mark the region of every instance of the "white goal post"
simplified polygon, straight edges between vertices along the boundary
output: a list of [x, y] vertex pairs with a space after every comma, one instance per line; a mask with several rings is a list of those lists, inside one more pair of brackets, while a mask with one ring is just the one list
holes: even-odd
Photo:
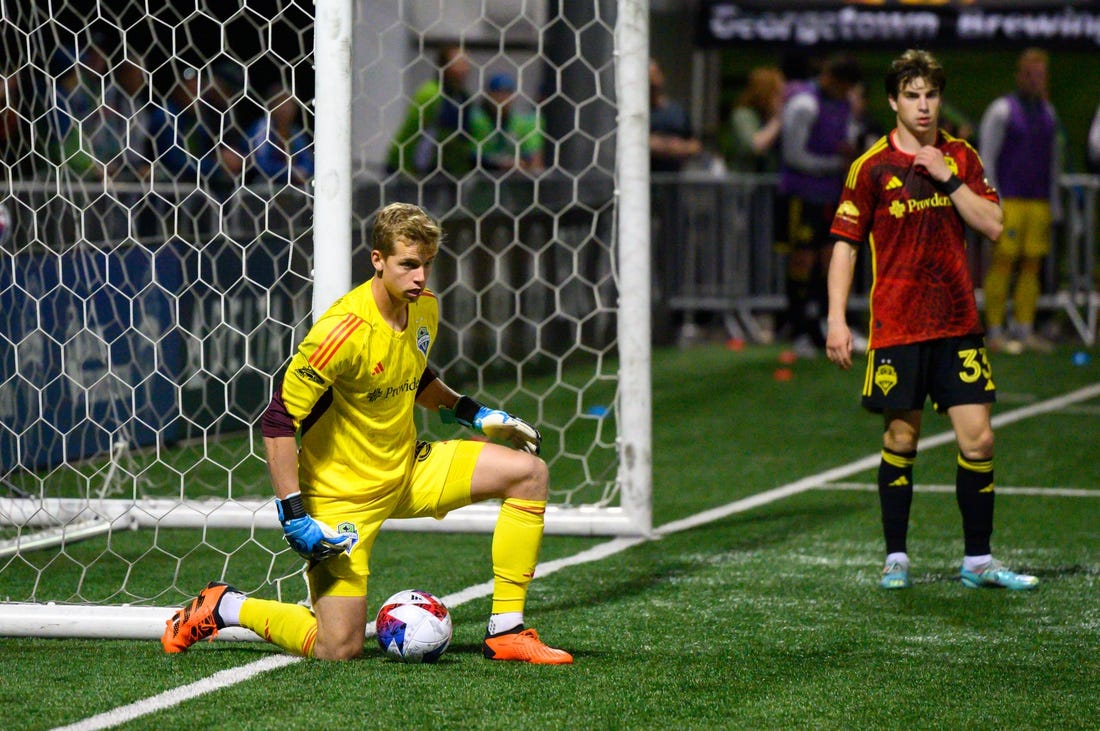
[[[206, 555], [216, 570], [261, 565], [253, 585], [301, 599], [300, 561], [283, 545], [259, 446], [259, 417], [278, 376], [312, 318], [363, 277], [370, 215], [381, 205], [400, 199], [419, 203], [441, 219], [447, 238], [436, 271], [443, 321], [432, 363], [452, 385], [539, 423], [553, 483], [546, 534], [648, 536], [652, 528], [648, 104], [648, 3], [644, 0], [503, 0], [476, 2], [315, 0], [311, 16], [296, 2], [268, 0], [220, 9], [173, 0], [158, 8], [112, 11], [107, 0], [67, 0], [47, 6], [16, 0], [0, 12], [6, 143], [0, 193], [0, 636], [154, 638], [191, 586], [181, 570], [185, 559]], [[453, 42], [470, 60], [469, 96], [454, 105], [463, 120], [480, 109], [492, 79], [511, 78], [515, 107], [531, 114], [544, 145], [540, 167], [519, 169], [521, 140], [515, 141], [516, 170], [488, 171], [486, 149], [503, 134], [503, 115], [474, 144], [478, 154], [469, 171], [447, 169], [443, 148], [455, 140], [419, 130], [437, 154], [433, 169], [417, 174], [387, 166], [387, 150], [423, 82], [442, 76], [435, 57]], [[389, 521], [386, 530], [492, 531], [499, 507], [480, 503], [435, 520]], [[216, 535], [222, 531], [245, 533], [241, 547], [226, 552]], [[430, 438], [450, 434], [424, 416], [420, 430]], [[288, 107], [297, 111], [288, 133], [280, 125]], [[226, 633], [226, 639], [256, 639], [244, 631]]]

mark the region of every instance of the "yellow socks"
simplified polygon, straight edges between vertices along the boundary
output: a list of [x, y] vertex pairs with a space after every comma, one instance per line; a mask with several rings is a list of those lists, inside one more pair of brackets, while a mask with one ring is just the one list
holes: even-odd
[[317, 634], [317, 621], [310, 609], [302, 605], [282, 603], [277, 601], [248, 598], [242, 605], [240, 611], [240, 624], [256, 633], [268, 641], [293, 654], [308, 657], [312, 656], [313, 648]]
[[538, 501], [510, 498], [505, 500], [501, 508], [492, 541], [492, 560], [494, 572], [494, 585], [492, 609], [493, 614], [523, 611], [527, 588], [534, 574], [544, 526], [545, 501]]

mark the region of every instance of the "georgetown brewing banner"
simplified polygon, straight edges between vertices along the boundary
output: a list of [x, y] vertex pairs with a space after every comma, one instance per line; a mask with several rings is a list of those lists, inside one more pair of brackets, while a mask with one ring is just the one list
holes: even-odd
[[1088, 50], [1100, 48], [1100, 7], [1093, 3], [974, 3], [960, 6], [905, 4], [885, 4], [879, 5], [741, 0], [704, 0], [700, 5], [697, 27], [697, 44], [706, 47], [749, 44], [770, 44], [811, 49], [830, 47], [948, 47], [994, 46], [999, 48], [1031, 45]]

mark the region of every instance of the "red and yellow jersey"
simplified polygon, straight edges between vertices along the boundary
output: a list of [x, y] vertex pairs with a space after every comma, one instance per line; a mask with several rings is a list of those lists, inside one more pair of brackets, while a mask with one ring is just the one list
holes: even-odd
[[[831, 229], [833, 236], [858, 246], [867, 241], [871, 252], [873, 277], [870, 299], [869, 348], [877, 348], [982, 332], [967, 255], [964, 222], [948, 196], [937, 190], [928, 174], [913, 165], [914, 156], [896, 148], [891, 134], [879, 140], [851, 165]], [[978, 195], [998, 203], [998, 194], [985, 178], [980, 156], [968, 142], [941, 132], [936, 143], [950, 169]]]
[[300, 435], [299, 472], [303, 492], [322, 497], [372, 497], [403, 485], [412, 466], [416, 437], [414, 406], [417, 388], [437, 333], [439, 314], [437, 297], [427, 289], [408, 309], [408, 326], [399, 333], [383, 320], [367, 282], [342, 297], [314, 324], [288, 365], [282, 386], [282, 400]]

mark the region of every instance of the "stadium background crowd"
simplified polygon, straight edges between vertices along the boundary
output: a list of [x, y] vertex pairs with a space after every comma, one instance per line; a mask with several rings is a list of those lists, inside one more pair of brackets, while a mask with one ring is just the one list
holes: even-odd
[[[50, 58], [47, 77], [18, 68], [5, 72], [2, 134], [5, 160], [15, 180], [36, 177], [48, 159], [82, 181], [199, 183], [216, 198], [243, 184], [269, 183], [302, 190], [313, 173], [309, 90], [278, 71], [248, 69], [224, 59], [202, 64], [161, 66], [154, 75], [111, 54], [111, 40], [91, 35], [79, 48], [60, 47]], [[665, 152], [654, 148], [654, 171], [665, 175], [708, 171], [717, 175], [777, 172], [782, 138], [779, 113], [793, 82], [812, 79], [833, 48], [798, 51], [764, 44], [691, 50], [691, 63], [685, 63], [685, 39], [694, 37], [697, 18], [690, 6], [657, 2], [651, 13], [651, 75], [658, 74], [651, 120], [676, 132], [653, 136], [652, 143], [668, 146], [670, 139], [682, 139], [672, 163]], [[378, 176], [420, 178], [442, 171], [444, 185], [472, 172], [521, 181], [551, 172], [557, 163], [553, 128], [539, 116], [549, 93], [542, 64], [527, 65], [520, 79], [478, 50], [439, 44], [433, 48], [443, 84], [434, 79], [404, 93], [408, 104], [402, 124], [383, 132], [389, 140], [386, 159], [377, 161]], [[1057, 132], [1064, 173], [1096, 172], [1100, 163], [1100, 92], [1082, 87], [1081, 79], [1097, 78], [1100, 64], [1087, 49], [1050, 48], [1048, 99], [1059, 114]], [[979, 146], [978, 122], [989, 104], [1012, 88], [1013, 67], [1022, 48], [935, 48], [947, 69], [958, 69], [946, 99], [951, 130]], [[892, 122], [885, 98], [873, 81], [894, 50], [855, 47], [850, 53], [872, 83], [856, 86], [851, 102], [862, 110], [850, 120], [851, 146], [847, 159]], [[761, 72], [774, 70], [770, 117], [760, 121], [769, 139], [750, 155], [736, 137], [745, 107], [766, 102], [748, 99]], [[1054, 216], [1055, 255], [1060, 230]], [[1045, 271], [1045, 287], [1058, 275]], [[41, 156], [26, 154], [33, 143]]]

